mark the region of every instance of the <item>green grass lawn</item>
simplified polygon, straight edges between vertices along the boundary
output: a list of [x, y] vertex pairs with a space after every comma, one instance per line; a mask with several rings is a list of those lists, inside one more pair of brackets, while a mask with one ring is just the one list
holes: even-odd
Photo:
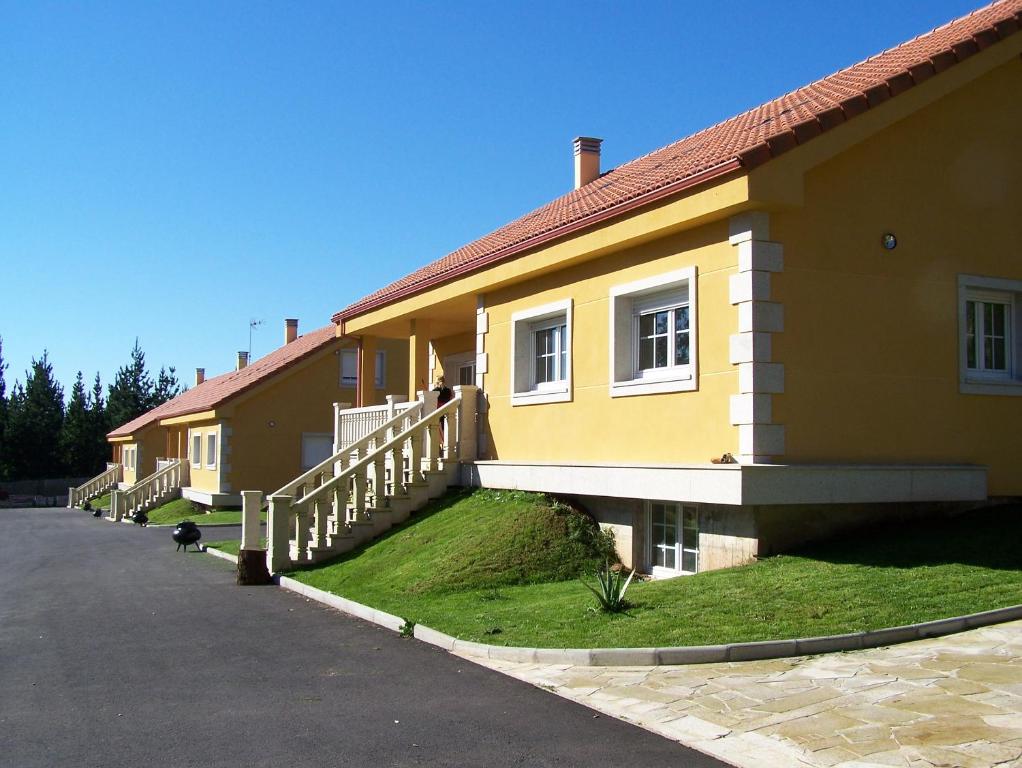
[[110, 494], [108, 493], [90, 501], [91, 509], [96, 509], [98, 508], [106, 510], [110, 510]]
[[[148, 515], [150, 524], [163, 525], [174, 525], [184, 520], [191, 520], [199, 525], [241, 524], [241, 509], [230, 509], [218, 510], [206, 513], [194, 509], [190, 500], [179, 498], [166, 503], [149, 511]], [[262, 522], [266, 520], [265, 511], [261, 515]]]
[[[211, 542], [207, 544], [208, 547], [217, 549], [235, 555], [239, 555], [241, 539], [227, 540]], [[265, 548], [267, 539], [261, 536], [260, 543], [261, 547]]]
[[768, 558], [749, 566], [662, 581], [633, 583], [626, 596], [633, 605], [625, 614], [609, 615], [590, 610], [596, 599], [556, 561], [557, 549], [567, 535], [539, 522], [537, 495], [485, 491], [447, 498], [379, 540], [332, 563], [295, 571], [295, 579], [465, 639], [496, 644], [548, 647], [637, 647], [710, 644], [825, 635], [889, 627], [1022, 603], [1022, 507], [1014, 506], [919, 524], [882, 526], [795, 554]]

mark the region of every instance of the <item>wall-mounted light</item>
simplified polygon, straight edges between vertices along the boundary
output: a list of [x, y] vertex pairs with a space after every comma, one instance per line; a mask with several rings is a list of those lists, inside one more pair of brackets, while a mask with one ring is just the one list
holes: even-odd
[[269, 420], [268, 422], [268, 426], [269, 428], [273, 428], [277, 425], [276, 424], [275, 420]]
[[897, 246], [897, 240], [896, 236], [892, 233], [885, 233], [882, 237], [882, 247], [886, 250], [894, 250]]

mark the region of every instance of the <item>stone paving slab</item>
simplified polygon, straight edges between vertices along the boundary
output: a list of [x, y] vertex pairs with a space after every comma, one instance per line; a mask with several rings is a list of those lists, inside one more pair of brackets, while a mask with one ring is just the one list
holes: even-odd
[[1022, 620], [952, 635], [883, 648], [812, 657], [680, 666], [638, 667], [596, 667], [532, 664], [477, 658], [473, 661], [673, 739], [739, 767], [825, 766], [829, 768], [908, 768], [1022, 766]]

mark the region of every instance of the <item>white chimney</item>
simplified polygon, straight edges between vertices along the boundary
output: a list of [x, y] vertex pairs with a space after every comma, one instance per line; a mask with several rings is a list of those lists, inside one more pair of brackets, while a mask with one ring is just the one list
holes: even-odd
[[205, 379], [205, 368], [195, 368], [195, 385], [197, 386], [203, 383]]
[[291, 343], [297, 339], [298, 335], [298, 319], [285, 319], [285, 344]]
[[575, 137], [574, 142], [574, 163], [575, 179], [574, 186], [576, 190], [598, 178], [600, 174], [600, 155], [602, 139], [589, 137]]
[[246, 351], [238, 351], [237, 356], [237, 363], [236, 370], [241, 370], [246, 367], [248, 363], [249, 353]]

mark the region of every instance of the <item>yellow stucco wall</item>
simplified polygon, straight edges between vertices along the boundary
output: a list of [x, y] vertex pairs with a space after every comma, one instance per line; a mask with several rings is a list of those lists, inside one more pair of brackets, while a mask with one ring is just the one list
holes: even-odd
[[[737, 254], [727, 241], [727, 222], [717, 222], [497, 291], [484, 297], [490, 325], [485, 341], [489, 369], [483, 383], [489, 398], [489, 458], [567, 462], [578, 461], [641, 463], [704, 463], [725, 452], [737, 452], [737, 429], [728, 423], [728, 397], [737, 391], [737, 371], [728, 361], [728, 338], [737, 328], [737, 310], [728, 301], [728, 277], [737, 270]], [[610, 287], [692, 266], [697, 266], [698, 387], [696, 391], [611, 398], [609, 387]], [[572, 341], [572, 398], [571, 402], [511, 405], [512, 314], [565, 299], [573, 300]]]
[[146, 477], [156, 471], [156, 459], [165, 457], [165, 439], [162, 428], [155, 424], [140, 430], [132, 435], [132, 440], [128, 442], [118, 442], [113, 445], [119, 446], [113, 453], [113, 460], [123, 464], [124, 450], [134, 448], [136, 452], [136, 465], [134, 469], [125, 468], [123, 472], [123, 483], [132, 484]]
[[[224, 460], [221, 430], [221, 422], [214, 420], [203, 420], [188, 424], [188, 431], [187, 454], [190, 466], [188, 486], [194, 488], [213, 493], [219, 493], [221, 481], [221, 465]], [[208, 467], [207, 454], [207, 437], [210, 433], [216, 435], [217, 439], [216, 457], [212, 467]], [[193, 441], [197, 434], [201, 439], [201, 451], [197, 462], [194, 452], [194, 445]]]
[[[295, 368], [289, 375], [282, 375], [250, 397], [244, 398], [231, 408], [222, 409], [224, 426], [229, 427], [230, 433], [226, 440], [229, 451], [227, 462], [230, 468], [225, 477], [232, 495], [244, 490], [274, 491], [301, 473], [302, 433], [333, 433], [333, 402], [355, 402], [354, 388], [340, 386], [340, 362], [336, 347]], [[380, 339], [377, 348], [387, 350], [386, 388], [375, 390], [380, 403], [385, 401], [386, 394], [404, 393], [407, 380], [407, 344], [402, 341]]]
[[[784, 303], [785, 331], [773, 337], [773, 358], [785, 365], [785, 393], [774, 397], [773, 416], [786, 429], [786, 462], [964, 462], [990, 465], [990, 494], [1022, 494], [1022, 397], [960, 394], [959, 387], [958, 275], [964, 273], [1022, 280], [1022, 76], [1022, 61], [1016, 57], [963, 89], [949, 95], [809, 172], [805, 179], [805, 207], [771, 215], [771, 238], [784, 243], [785, 270], [773, 280], [773, 299]], [[890, 252], [880, 248], [881, 236], [888, 231], [897, 235], [898, 247]]]

